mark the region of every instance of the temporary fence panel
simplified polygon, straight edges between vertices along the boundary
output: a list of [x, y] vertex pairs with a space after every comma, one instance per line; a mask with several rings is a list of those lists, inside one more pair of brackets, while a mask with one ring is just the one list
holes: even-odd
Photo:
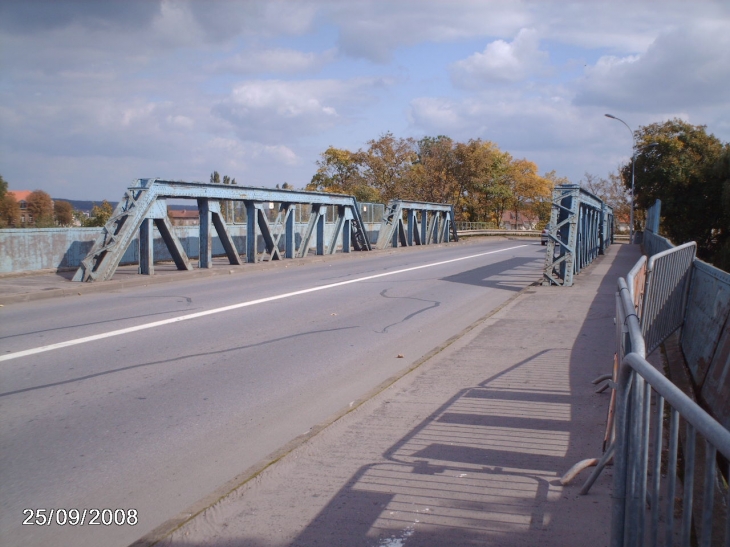
[[[730, 545], [730, 503], [726, 504], [724, 525], [713, 527], [714, 496], [717, 479], [716, 455], [718, 451], [726, 458], [730, 458], [730, 432], [694, 402], [645, 360], [646, 349], [632, 298], [624, 297], [619, 300], [623, 309], [618, 315], [625, 323], [621, 338], [627, 338], [624, 347], [631, 352], [623, 358], [617, 385], [616, 428], [611, 543], [612, 547], [647, 545], [674, 545], [676, 536], [684, 547], [690, 545], [695, 488], [693, 484], [696, 465], [696, 433], [700, 433], [707, 442], [699, 447], [704, 454], [704, 479], [702, 515], [699, 524], [699, 546], [709, 547], [713, 535], [725, 534], [725, 545]], [[684, 451], [682, 518], [675, 523], [675, 496], [677, 489], [678, 435], [680, 417], [687, 422], [687, 430]], [[663, 432], [666, 402], [670, 407], [668, 450], [664, 450]], [[619, 293], [629, 293], [627, 282], [619, 278]], [[650, 415], [652, 403], [656, 409], [653, 421]], [[654, 440], [653, 449], [649, 451], [650, 439]], [[652, 391], [656, 393], [654, 403], [651, 399]], [[648, 502], [650, 513], [645, 510]]]
[[553, 192], [550, 228], [543, 277], [543, 285], [573, 286], [573, 276], [577, 274], [607, 248], [613, 237], [613, 213], [611, 208], [595, 196], [576, 185], [562, 185], [555, 188]]
[[448, 243], [451, 235], [454, 241], [459, 241], [454, 221], [454, 214], [452, 205], [435, 203], [392, 200], [386, 206], [383, 216], [377, 244], [378, 249], [401, 246], [423, 245], [435, 243]]
[[[637, 353], [631, 353], [623, 361], [618, 383], [618, 395], [616, 415], [616, 443], [614, 467], [611, 547], [672, 545], [710, 547], [714, 536], [726, 545], [730, 545], [730, 493], [725, 501], [724, 518], [714, 519], [718, 480], [717, 453], [730, 460], [730, 432], [715, 420]], [[674, 518], [677, 508], [680, 417], [687, 423], [682, 455], [684, 462], [682, 477], [681, 518]], [[670, 414], [666, 450], [664, 442], [664, 421], [666, 410]], [[702, 499], [695, 499], [695, 479], [702, 481]], [[695, 470], [704, 459], [704, 476], [695, 478]], [[701, 504], [702, 509], [693, 523], [694, 506]], [[697, 535], [697, 543], [692, 542], [693, 527]], [[652, 419], [651, 406], [656, 408]], [[697, 440], [698, 433], [705, 441]]]
[[641, 318], [642, 334], [645, 340], [648, 354], [656, 348], [683, 324], [690, 278], [692, 273], [692, 266], [696, 251], [696, 243], [691, 242], [667, 250], [649, 257], [647, 262], [644, 300]]
[[[138, 233], [140, 234], [140, 274], [151, 274], [153, 262], [151, 239], [152, 223], [158, 228], [178, 268], [190, 269], [191, 265], [180, 243], [171, 229], [167, 215], [166, 199], [196, 199], [200, 215], [200, 241], [199, 268], [212, 268], [212, 233], [215, 228], [231, 264], [240, 264], [240, 256], [227, 225], [227, 219], [236, 220], [235, 206], [221, 210], [221, 202], [243, 202], [246, 210], [246, 262], [255, 262], [258, 258], [257, 240], [262, 236], [266, 255], [273, 260], [280, 259], [279, 242], [284, 237], [285, 258], [294, 257], [294, 213], [298, 205], [308, 205], [312, 208], [305, 236], [299, 250], [299, 256], [305, 255], [313, 232], [317, 237], [317, 253], [332, 252], [339, 237], [343, 238], [343, 252], [349, 252], [352, 246], [356, 250], [371, 250], [360, 213], [360, 208], [354, 196], [323, 193], [246, 187], [242, 186], [147, 179], [139, 179], [125, 194], [74, 276], [75, 281], [91, 281], [111, 279], [125, 251]], [[324, 241], [324, 223], [327, 207], [336, 208], [338, 220], [336, 230], [327, 247]], [[272, 211], [272, 203], [279, 203], [278, 211]], [[276, 215], [271, 225], [271, 215]]]

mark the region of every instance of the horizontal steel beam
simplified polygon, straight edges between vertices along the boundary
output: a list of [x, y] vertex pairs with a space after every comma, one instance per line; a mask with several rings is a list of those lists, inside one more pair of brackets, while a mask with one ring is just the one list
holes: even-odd
[[336, 194], [295, 190], [272, 189], [234, 185], [228, 185], [196, 182], [170, 181], [155, 179], [140, 179], [137, 185], [129, 188], [137, 191], [140, 187], [149, 188], [154, 191], [158, 198], [185, 198], [194, 199], [199, 198], [218, 199], [236, 201], [246, 201], [337, 205], [352, 205], [354, 200], [353, 196], [341, 194]]

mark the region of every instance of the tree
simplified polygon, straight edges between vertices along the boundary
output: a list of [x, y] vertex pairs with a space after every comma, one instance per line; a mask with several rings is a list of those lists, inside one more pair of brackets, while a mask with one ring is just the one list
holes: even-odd
[[507, 180], [511, 190], [510, 208], [515, 214], [515, 220], [519, 219], [520, 213], [531, 211], [533, 204], [537, 202], [540, 198], [544, 198], [548, 193], [546, 181], [538, 175], [538, 168], [535, 163], [524, 159], [518, 159], [512, 161], [507, 173]]
[[103, 200], [100, 206], [93, 205], [90, 217], [84, 222], [84, 226], [89, 227], [101, 227], [105, 225], [113, 213], [112, 205], [107, 200]]
[[54, 226], [53, 207], [53, 202], [49, 194], [41, 190], [35, 190], [29, 194], [26, 201], [27, 205], [27, 211], [31, 216], [36, 227], [49, 227]]
[[4, 196], [0, 199], [0, 228], [10, 227], [14, 226], [17, 227], [20, 223], [20, 207], [14, 195], [8, 192], [6, 192]]
[[587, 172], [578, 184], [582, 187], [612, 207], [615, 218], [628, 219], [630, 214], [630, 193], [627, 186], [623, 181], [621, 171], [609, 173], [607, 179], [593, 175]]
[[716, 225], [714, 245], [712, 251], [711, 262], [718, 267], [730, 273], [730, 145], [725, 144], [723, 152], [710, 170], [710, 176], [716, 181], [716, 185], [721, 188], [720, 205], [720, 209], [721, 213]]
[[362, 174], [367, 185], [378, 191], [383, 202], [400, 197], [406, 189], [409, 172], [417, 158], [414, 139], [395, 138], [392, 133], [388, 132], [376, 140], [368, 141], [369, 148], [364, 154], [361, 161], [364, 167]]
[[54, 216], [57, 223], [62, 226], [70, 226], [73, 222], [74, 218], [73, 213], [73, 209], [72, 205], [68, 202], [60, 200], [56, 200], [54, 203]]
[[[230, 200], [221, 200], [220, 203], [221, 212], [223, 217], [226, 222], [233, 222], [235, 214], [234, 211], [234, 203]], [[229, 175], [224, 175], [222, 179], [217, 171], [214, 171], [210, 176], [210, 183], [215, 184], [220, 184], [221, 182], [226, 185], [237, 185], [235, 178], [231, 179]]]
[[[710, 261], [727, 236], [727, 228], [723, 229], [722, 223], [726, 215], [723, 210], [724, 175], [721, 167], [723, 155], [728, 147], [713, 135], [706, 132], [706, 126], [694, 126], [677, 118], [666, 122], [643, 126], [636, 131], [637, 151], [635, 173], [636, 203], [646, 209], [658, 199], [662, 199], [662, 231], [676, 244], [692, 241], [697, 241], [699, 257]], [[629, 185], [631, 178], [631, 162], [622, 167], [623, 178]]]
[[20, 211], [18, 203], [13, 194], [8, 193], [8, 184], [0, 174], [0, 228], [4, 228], [10, 226], [16, 226], [19, 224], [20, 216]]
[[457, 215], [458, 220], [490, 221], [497, 224], [507, 203], [507, 199], [511, 194], [506, 184], [506, 174], [511, 158], [509, 154], [501, 151], [495, 143], [478, 139], [462, 143], [457, 143], [455, 148], [456, 162], [455, 171], [459, 186], [459, 195], [462, 205], [462, 216]]

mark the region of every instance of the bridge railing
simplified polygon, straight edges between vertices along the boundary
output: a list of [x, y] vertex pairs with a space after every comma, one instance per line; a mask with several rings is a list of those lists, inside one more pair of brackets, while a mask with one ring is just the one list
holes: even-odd
[[[645, 360], [648, 349], [643, 336], [647, 326], [659, 325], [665, 328], [657, 338], [665, 339], [673, 329], [672, 321], [657, 321], [652, 311], [655, 307], [649, 300], [665, 301], [667, 310], [675, 311], [683, 297], [676, 292], [648, 291], [644, 293], [643, 313], [637, 313], [636, 293], [630, 289], [630, 283], [621, 278], [618, 282], [617, 321], [619, 328], [618, 351], [622, 365], [616, 381], [615, 437], [611, 547], [674, 545], [690, 546], [693, 523], [701, 546], [710, 547], [713, 537], [725, 536], [725, 545], [730, 545], [730, 490], [726, 490], [724, 523], [716, 514], [722, 511], [722, 502], [715, 508], [718, 473], [718, 453], [725, 457], [725, 466], [730, 458], [730, 432]], [[698, 461], [704, 461], [701, 512], [693, 509], [696, 502], [695, 474]], [[673, 279], [664, 287], [678, 287], [686, 276], [682, 268], [666, 269], [665, 279]], [[679, 470], [678, 463], [683, 457], [681, 519], [675, 520]], [[680, 419], [687, 423], [681, 459], [679, 437]], [[643, 257], [631, 271], [635, 280], [647, 260]], [[689, 251], [678, 248], [675, 254], [680, 258]], [[704, 438], [704, 443], [696, 441], [697, 434]], [[668, 420], [668, 431], [665, 438], [665, 427]], [[651, 417], [651, 406], [656, 409]]]

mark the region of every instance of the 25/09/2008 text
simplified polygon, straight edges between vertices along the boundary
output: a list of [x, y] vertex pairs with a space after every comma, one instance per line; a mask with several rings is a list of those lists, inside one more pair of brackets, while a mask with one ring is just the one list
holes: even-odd
[[29, 509], [23, 509], [24, 520], [21, 524], [26, 525], [48, 526], [54, 523], [60, 526], [68, 525], [72, 526], [97, 525], [107, 526], [114, 525], [120, 526], [127, 525], [135, 526], [138, 522], [138, 511], [134, 509], [76, 509]]

